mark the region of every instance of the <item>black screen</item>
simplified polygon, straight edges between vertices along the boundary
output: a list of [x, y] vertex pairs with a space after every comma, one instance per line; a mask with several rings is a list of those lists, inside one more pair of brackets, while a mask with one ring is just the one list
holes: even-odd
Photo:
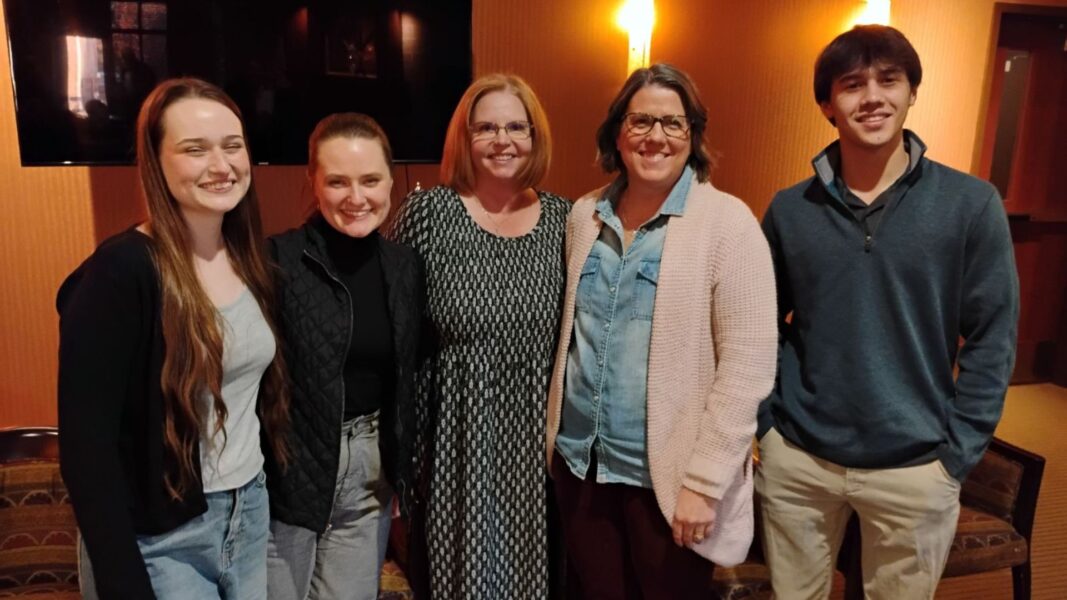
[[220, 85], [241, 107], [254, 162], [261, 164], [305, 164], [307, 137], [317, 121], [329, 113], [347, 111], [364, 112], [377, 120], [388, 134], [398, 162], [438, 162], [449, 117], [471, 78], [471, 0], [326, 0], [310, 1], [224, 0], [116, 1], [97, 0], [5, 0], [21, 158], [24, 165], [87, 164], [131, 164], [134, 159], [134, 132], [140, 103], [157, 82], [169, 77], [196, 76]]

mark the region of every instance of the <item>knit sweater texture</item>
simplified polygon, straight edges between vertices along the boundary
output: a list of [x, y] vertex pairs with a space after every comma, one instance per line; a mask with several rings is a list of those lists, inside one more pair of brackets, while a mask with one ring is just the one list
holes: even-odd
[[[940, 459], [950, 475], [962, 481], [983, 453], [999, 420], [1014, 360], [1019, 304], [1018, 284], [1006, 211], [991, 184], [922, 157], [904, 180], [907, 190], [894, 197], [870, 241], [833, 184], [833, 145], [815, 159], [816, 176], [778, 193], [763, 221], [777, 270], [781, 340], [780, 370], [776, 386], [760, 411], [760, 437], [773, 425], [783, 437], [815, 456], [851, 468], [893, 468]], [[906, 131], [911, 155], [925, 149], [918, 137]]]
[[[752, 442], [758, 405], [773, 385], [776, 351], [774, 271], [767, 245], [749, 208], [740, 200], [693, 179], [684, 215], [671, 216], [665, 239], [653, 315], [647, 379], [647, 447], [652, 484], [660, 509], [669, 523], [673, 518], [678, 495], [683, 486], [718, 500], [716, 519], [710, 536], [691, 549], [723, 567], [737, 564], [745, 559], [753, 536], [752, 476]], [[594, 209], [602, 190], [597, 190], [577, 201], [569, 217], [566, 241], [567, 279], [559, 342], [549, 393], [546, 453], [550, 465], [559, 428], [567, 354], [572, 338], [577, 287], [583, 265], [603, 225]]]

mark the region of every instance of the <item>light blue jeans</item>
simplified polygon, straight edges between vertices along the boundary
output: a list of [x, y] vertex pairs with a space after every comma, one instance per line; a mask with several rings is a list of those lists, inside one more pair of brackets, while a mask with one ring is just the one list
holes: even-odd
[[312, 530], [271, 520], [268, 553], [268, 587], [270, 600], [373, 600], [377, 598], [380, 574], [388, 541], [392, 492], [382, 473], [379, 448], [378, 414], [374, 413], [343, 423], [340, 444], [339, 465], [334, 494], [334, 503], [327, 530], [321, 536]]
[[[210, 599], [233, 600], [264, 600], [267, 596], [267, 578], [266, 559], [269, 530], [269, 506], [264, 474], [262, 470], [255, 478], [238, 489], [205, 494], [208, 508], [205, 513], [169, 532], [148, 536], [138, 536], [137, 542], [148, 572], [154, 593], [159, 600]], [[84, 543], [80, 543], [79, 576], [83, 598], [89, 600], [97, 599], [95, 584]]]

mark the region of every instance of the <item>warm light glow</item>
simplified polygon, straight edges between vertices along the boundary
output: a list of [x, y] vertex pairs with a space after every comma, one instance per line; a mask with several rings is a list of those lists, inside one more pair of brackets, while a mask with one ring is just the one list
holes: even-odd
[[627, 0], [616, 13], [616, 24], [629, 34], [629, 46], [627, 74], [638, 68], [647, 67], [650, 63], [650, 53], [651, 35], [655, 20], [654, 0]]
[[404, 60], [405, 71], [410, 71], [412, 65], [417, 62], [417, 57], [421, 50], [422, 40], [422, 29], [421, 24], [416, 16], [408, 12], [400, 12], [401, 38], [402, 55]]
[[105, 83], [102, 56], [102, 39], [76, 36], [66, 36], [67, 72], [67, 108], [78, 117], [87, 117], [86, 103], [92, 100], [100, 100], [105, 97], [104, 90]]
[[871, 24], [890, 25], [890, 0], [866, 0], [865, 5], [861, 12], [854, 22], [855, 25], [866, 25]]

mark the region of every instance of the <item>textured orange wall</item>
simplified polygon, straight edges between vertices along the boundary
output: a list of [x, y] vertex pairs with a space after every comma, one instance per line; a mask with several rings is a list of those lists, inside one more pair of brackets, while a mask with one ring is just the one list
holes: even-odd
[[[674, 62], [694, 75], [711, 112], [711, 143], [723, 156], [714, 178], [718, 186], [747, 200], [760, 215], [775, 190], [809, 175], [808, 158], [835, 136], [819, 115], [810, 92], [811, 66], [820, 47], [849, 25], [848, 20], [861, 6], [860, 0], [658, 0], [659, 19], [653, 36], [652, 59]], [[53, 307], [54, 293], [62, 278], [91, 252], [97, 241], [141, 217], [132, 168], [22, 168], [19, 162], [7, 51], [0, 53], [0, 194], [4, 227], [0, 242], [0, 426], [54, 424], [57, 323]], [[614, 92], [625, 78], [626, 36], [615, 28], [611, 17], [620, 0], [474, 0], [474, 57], [476, 74], [502, 70], [524, 75], [539, 94], [551, 119], [556, 142], [553, 164], [545, 188], [573, 197], [606, 181], [594, 167], [594, 133]], [[991, 34], [993, 0], [893, 0], [893, 23], [908, 35], [923, 58], [926, 76], [908, 124], [930, 144], [930, 156], [965, 171], [972, 168]], [[268, 230], [276, 231], [295, 223], [300, 217], [301, 168], [271, 167], [256, 170]], [[433, 168], [418, 167], [398, 173], [398, 184], [433, 184]], [[0, 12], [0, 45], [7, 49], [6, 28]], [[1067, 0], [1039, 0], [1031, 3], [1067, 6]]]
[[[621, 0], [545, 0], [538, 2], [523, 0], [474, 0], [473, 49], [476, 75], [499, 71], [516, 73], [525, 78], [538, 95], [548, 115], [553, 132], [554, 148], [551, 167], [543, 188], [574, 198], [608, 180], [594, 165], [596, 154], [595, 131], [606, 113], [608, 104], [625, 79], [627, 36], [614, 25], [613, 15]], [[696, 5], [704, 0], [691, 0]]]
[[[818, 110], [812, 91], [812, 68], [819, 51], [837, 34], [848, 29], [865, 3], [860, 0], [786, 0], [737, 2], [729, 1], [658, 0], [656, 4], [659, 15], [652, 45], [652, 60], [674, 63], [694, 76], [709, 109], [710, 144], [722, 153], [719, 170], [712, 176], [717, 186], [746, 200], [760, 216], [777, 190], [811, 175], [810, 158], [837, 136]], [[891, 24], [903, 31], [916, 48], [924, 66], [924, 77], [906, 126], [916, 131], [929, 147], [928, 156], [963, 171], [972, 171], [986, 82], [994, 4], [993, 0], [892, 0]], [[1067, 6], [1065, 0], [1040, 0], [1026, 3]]]
[[0, 239], [0, 425], [55, 423], [53, 399], [55, 387], [56, 323], [52, 301], [59, 280], [77, 258], [93, 246], [91, 205], [88, 201], [89, 176], [86, 168], [24, 169], [20, 167], [7, 48], [6, 27], [0, 12], [0, 31], [3, 51], [0, 56], [0, 207], [3, 229]]

